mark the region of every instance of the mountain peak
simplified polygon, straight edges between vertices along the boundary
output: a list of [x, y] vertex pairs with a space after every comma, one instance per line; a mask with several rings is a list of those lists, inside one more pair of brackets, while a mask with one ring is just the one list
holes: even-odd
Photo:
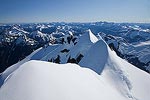
[[89, 30], [88, 28], [87, 33], [84, 34], [88, 34], [87, 35], [92, 43], [94, 43], [98, 41], [98, 38], [94, 35], [90, 29]]
[[90, 29], [88, 30], [80, 37], [79, 36], [79, 40], [75, 46], [71, 48], [69, 54], [70, 52], [71, 57], [75, 58], [81, 54], [84, 55], [93, 44], [98, 41], [98, 38], [92, 33]]
[[88, 44], [86, 43], [90, 44], [88, 43], [94, 43], [98, 41], [98, 38], [92, 33], [90, 29], [86, 31], [80, 38], [80, 42]]
[[87, 66], [86, 67], [91, 69], [95, 71], [95, 72], [100, 74], [102, 72], [103, 68], [104, 67], [106, 62], [107, 62], [108, 56], [108, 48], [106, 43], [101, 39], [98, 41], [94, 44], [93, 44], [86, 54], [84, 58], [83, 58], [79, 64], [79, 65], [83, 66]]

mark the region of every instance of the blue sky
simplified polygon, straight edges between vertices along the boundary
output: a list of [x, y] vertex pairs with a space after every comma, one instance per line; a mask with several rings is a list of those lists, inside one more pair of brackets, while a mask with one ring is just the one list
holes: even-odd
[[86, 22], [101, 21], [122, 22], [145, 22], [150, 23], [150, 0], [0, 0], [0, 23], [24, 22], [28, 23], [29, 22]]

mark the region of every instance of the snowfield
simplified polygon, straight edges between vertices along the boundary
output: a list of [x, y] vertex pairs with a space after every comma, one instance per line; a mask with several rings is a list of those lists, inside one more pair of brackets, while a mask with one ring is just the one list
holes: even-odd
[[60, 65], [47, 62], [39, 61], [30, 61], [22, 65], [14, 72], [12, 74], [5, 82], [3, 86], [1, 87], [0, 92], [0, 99], [3, 100], [14, 100], [65, 100], [96, 100], [103, 99], [107, 100], [111, 99], [115, 100], [119, 98], [121, 100], [125, 100], [125, 97], [122, 96], [116, 91], [100, 79], [98, 78], [99, 76], [94, 72], [86, 68], [81, 68], [80, 66], [73, 64], [64, 64]]
[[[75, 46], [72, 41], [68, 43], [60, 45], [49, 45], [48, 47], [40, 48], [35, 51], [23, 60], [13, 65], [4, 71], [0, 76], [0, 100], [149, 100], [150, 86], [150, 75], [143, 71], [130, 64], [126, 61], [117, 56], [115, 52], [111, 50], [104, 40], [100, 37], [99, 41], [89, 29], [87, 33], [82, 36], [81, 37]], [[71, 64], [67, 62], [68, 57], [72, 57], [75, 59], [79, 54], [83, 54], [83, 58], [76, 64]], [[60, 64], [53, 63], [48, 60], [56, 57], [59, 55], [60, 59]], [[65, 49], [69, 50], [65, 53], [60, 52]], [[66, 63], [68, 64], [62, 64]]]

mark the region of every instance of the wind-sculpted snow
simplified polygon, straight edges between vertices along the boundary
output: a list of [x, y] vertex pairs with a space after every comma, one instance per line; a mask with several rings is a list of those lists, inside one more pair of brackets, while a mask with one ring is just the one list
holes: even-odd
[[98, 40], [98, 38], [90, 31], [92, 30], [87, 30], [87, 32], [80, 37], [78, 43], [70, 49], [69, 54], [69, 56], [73, 58], [78, 58], [76, 57], [80, 54], [85, 55], [85, 54], [92, 45], [93, 44], [97, 42]]
[[11, 100], [97, 100], [101, 99], [110, 100], [110, 98], [113, 100], [119, 99], [121, 100], [125, 100], [128, 99], [120, 95], [117, 91], [113, 90], [110, 86], [101, 79], [96, 78], [99, 77], [97, 74], [92, 71], [88, 69], [82, 68], [80, 66], [73, 64], [66, 64], [60, 65], [47, 62], [39, 61], [30, 61], [22, 65], [15, 71], [13, 73], [11, 76], [0, 89], [0, 99], [3, 100], [9, 100], [11, 97]]
[[[150, 50], [149, 41], [140, 42], [140, 39], [138, 42], [128, 43], [129, 42], [125, 39], [124, 38], [110, 35], [107, 35], [103, 33], [103, 34], [100, 35], [103, 37], [103, 38], [111, 48], [112, 49], [116, 52], [119, 57], [120, 55], [120, 57], [125, 59], [130, 63], [143, 70], [147, 72], [149, 72], [149, 69], [147, 68], [150, 68], [149, 65], [150, 67], [150, 52], [149, 52]], [[148, 32], [147, 34], [149, 34]]]
[[[147, 100], [150, 98], [146, 96], [149, 94], [147, 94], [150, 90], [150, 89], [147, 84], [149, 84], [150, 82], [150, 77], [145, 74], [147, 73], [139, 72], [139, 69], [135, 68], [134, 67], [134, 66], [128, 63], [122, 59], [117, 56], [114, 51], [111, 50], [107, 45], [103, 39], [101, 39], [92, 46], [91, 47], [84, 58], [83, 58], [79, 64], [80, 65], [91, 69], [101, 75], [104, 79], [105, 80], [107, 80], [109, 84], [115, 87], [121, 94], [125, 96], [133, 99], [137, 99], [142, 100], [143, 97], [145, 99], [143, 100]], [[148, 81], [145, 80], [144, 82], [140, 81], [140, 79], [138, 76], [145, 78], [147, 78]], [[145, 90], [142, 88], [146, 88], [147, 89]], [[140, 86], [141, 84], [142, 84], [142, 86]], [[142, 94], [139, 93], [142, 92]], [[143, 85], [144, 84], [145, 84], [144, 86]], [[144, 83], [145, 82], [147, 83]], [[146, 87], [145, 86], [146, 85]]]
[[31, 60], [40, 60], [44, 57], [49, 53], [51, 52], [49, 51], [52, 51], [56, 49], [56, 48], [60, 46], [61, 45], [51, 45], [46, 47], [40, 48], [40, 50], [34, 54], [31, 58]]
[[[3, 72], [0, 76], [0, 100], [9, 100], [10, 97], [13, 100], [51, 100], [49, 99], [56, 100], [64, 99], [67, 100], [100, 100], [98, 99], [107, 100], [149, 100], [150, 86], [149, 88], [150, 80], [150, 75], [143, 71], [130, 64], [125, 60], [117, 56], [113, 49], [109, 47], [105, 41], [99, 35], [99, 41], [96, 37], [89, 29], [87, 32], [78, 38], [72, 35], [74, 34], [67, 35], [61, 39], [62, 44], [48, 44], [43, 47], [38, 49], [31, 54], [27, 57], [19, 62], [11, 66]], [[67, 64], [69, 63], [77, 63], [75, 64]]]
[[[2, 72], [7, 68], [12, 65], [23, 59], [30, 54], [36, 49], [48, 44], [61, 44], [63, 43], [61, 39], [65, 36], [68, 35], [77, 36], [78, 39], [79, 37], [85, 33], [86, 33], [86, 29], [91, 31], [96, 35], [100, 33], [101, 36], [104, 35], [103, 37], [104, 39], [111, 48], [112, 49], [114, 49], [117, 54], [117, 55], [126, 60], [137, 67], [147, 72], [150, 72], [150, 64], [149, 49], [150, 31], [150, 24], [148, 23], [121, 23], [101, 22], [95, 22], [91, 23], [43, 23], [21, 24], [12, 24], [0, 25], [0, 72]], [[68, 56], [67, 59], [70, 58], [70, 60], [77, 58], [84, 55], [85, 54], [78, 53], [80, 54], [75, 54], [71, 57], [72, 56]], [[96, 37], [94, 38], [93, 35], [89, 34], [92, 38], [91, 38], [91, 42], [93, 43], [97, 41]], [[54, 60], [59, 57], [53, 57]], [[73, 60], [73, 62], [77, 62], [78, 64], [78, 61]], [[86, 52], [81, 52], [84, 53]]]
[[[121, 68], [121, 66], [124, 66], [118, 64], [119, 60], [115, 59], [118, 57], [116, 55], [112, 55], [115, 57], [110, 57], [112, 56], [111, 52], [112, 52], [104, 41], [104, 40], [101, 39], [92, 46], [84, 57], [79, 64], [80, 66], [84, 66], [84, 67], [92, 69], [92, 70], [101, 75], [103, 75], [104, 72], [105, 74], [105, 69], [109, 69], [109, 72], [107, 74], [108, 76], [105, 78], [111, 77], [112, 81], [114, 81], [114, 84], [111, 85], [113, 85], [117, 87], [118, 87], [118, 91], [123, 92], [123, 95], [127, 95], [128, 97], [132, 97], [131, 93], [130, 95], [130, 90], [132, 87], [130, 82], [127, 76]], [[111, 74], [112, 74], [114, 75], [109, 75]]]
[[108, 51], [107, 47], [108, 48], [106, 44], [103, 40], [100, 40], [91, 46], [91, 47], [85, 55], [84, 57], [79, 64], [81, 66], [86, 66], [86, 67], [91, 69], [98, 73], [98, 74], [102, 74], [101, 73], [103, 70], [106, 63], [108, 59]]
[[[36, 54], [36, 51], [37, 53], [40, 49], [41, 48], [38, 49], [32, 53], [24, 59], [17, 63], [8, 68], [2, 73], [0, 75], [0, 88], [5, 81], [5, 79], [6, 79], [16, 70], [21, 66], [19, 65], [21, 65], [30, 60], [31, 60], [31, 57]], [[37, 59], [37, 58], [36, 57], [36, 59]]]

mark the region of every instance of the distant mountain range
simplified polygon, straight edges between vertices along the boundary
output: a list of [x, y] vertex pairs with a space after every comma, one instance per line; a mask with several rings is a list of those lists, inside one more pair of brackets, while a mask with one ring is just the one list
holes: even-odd
[[[124, 47], [124, 39], [119, 37], [108, 36], [104, 34], [102, 39], [100, 32], [96, 37], [90, 29], [87, 29], [83, 34], [75, 35], [74, 36], [74, 32], [68, 31], [68, 33], [61, 37], [55, 39], [55, 41], [51, 41], [36, 50], [19, 62], [14, 64], [8, 68], [2, 73], [0, 75], [0, 100], [9, 100], [11, 97], [11, 100], [149, 100], [150, 86], [150, 75], [131, 64], [126, 61], [126, 60], [121, 58], [116, 55], [116, 52], [121, 55], [121, 50], [127, 50], [125, 49], [120, 49], [121, 42]], [[27, 45], [33, 46], [39, 43], [47, 42], [45, 35], [47, 34], [37, 31], [30, 34], [32, 40], [26, 37], [26, 35], [22, 37], [18, 41], [18, 37], [15, 41], [16, 45], [26, 46]], [[148, 42], [140, 42], [140, 44], [134, 45], [135, 49], [144, 44], [144, 45], [148, 45]], [[50, 40], [53, 40], [52, 36], [54, 35], [50, 36]], [[37, 43], [32, 41], [38, 41]], [[130, 57], [129, 55], [124, 57]], [[129, 50], [132, 52], [132, 49]]]
[[[98, 39], [102, 37], [112, 50], [114, 50], [117, 54], [117, 55], [126, 60], [130, 63], [143, 70], [147, 72], [150, 72], [150, 24], [138, 23], [118, 23], [100, 22], [96, 22], [94, 23], [43, 23], [33, 24], [35, 23], [29, 24], [4, 24], [0, 26], [0, 72], [2, 72], [7, 68], [12, 65], [23, 59], [34, 51], [41, 47], [45, 48], [49, 45], [53, 45], [57, 47], [56, 45], [64, 45], [59, 47], [59, 48], [63, 48], [54, 53], [50, 60], [50, 57], [45, 58], [47, 57], [42, 58], [53, 62], [60, 63], [64, 63], [68, 62], [75, 63], [80, 63], [80, 61], [83, 57], [85, 53], [90, 48], [91, 42], [87, 42], [88, 39], [84, 40], [84, 38], [81, 43], [79, 40], [85, 34], [90, 36], [90, 33], [86, 31], [90, 29], [95, 36], [95, 38], [99, 38]], [[85, 47], [82, 47], [84, 43]], [[73, 47], [72, 49], [70, 48]]]

